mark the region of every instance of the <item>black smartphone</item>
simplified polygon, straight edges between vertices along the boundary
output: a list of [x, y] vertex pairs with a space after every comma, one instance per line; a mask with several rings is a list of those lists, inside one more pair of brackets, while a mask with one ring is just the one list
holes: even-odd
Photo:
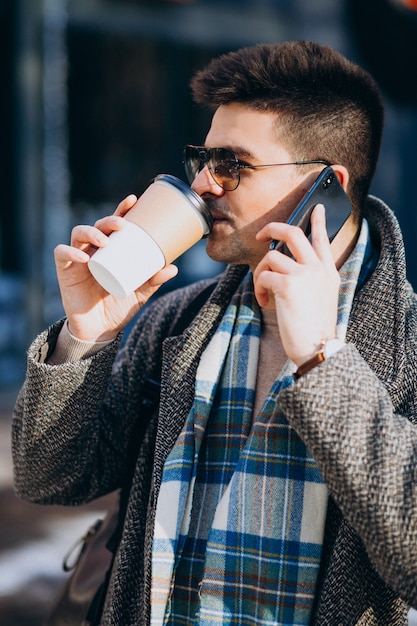
[[[324, 204], [326, 213], [326, 225], [329, 238], [331, 242], [352, 212], [351, 202], [342, 187], [337, 176], [331, 167], [326, 167], [320, 174], [311, 187], [297, 206], [286, 223], [298, 226], [309, 236], [311, 232], [310, 219], [312, 211], [317, 204]], [[285, 243], [281, 241], [273, 241], [270, 245], [270, 250], [278, 250], [290, 256], [292, 256]]]

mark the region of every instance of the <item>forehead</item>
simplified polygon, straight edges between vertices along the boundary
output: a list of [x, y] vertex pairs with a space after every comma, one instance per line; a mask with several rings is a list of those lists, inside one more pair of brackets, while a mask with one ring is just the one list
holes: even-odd
[[235, 103], [221, 106], [215, 111], [210, 129], [206, 137], [205, 143], [207, 147], [223, 147], [231, 149], [242, 156], [246, 155], [261, 156], [265, 158], [269, 155], [275, 156], [279, 153], [288, 154], [278, 138], [279, 132], [279, 123], [277, 117], [274, 113], [255, 110], [245, 105]]

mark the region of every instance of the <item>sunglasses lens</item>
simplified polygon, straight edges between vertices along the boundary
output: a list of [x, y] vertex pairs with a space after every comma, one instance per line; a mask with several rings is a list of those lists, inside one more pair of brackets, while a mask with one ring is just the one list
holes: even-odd
[[216, 148], [206, 149], [203, 147], [187, 145], [184, 150], [184, 161], [185, 171], [189, 182], [191, 185], [198, 173], [207, 165], [211, 175], [215, 182], [226, 191], [231, 191], [237, 188], [240, 179], [238, 161], [234, 153], [229, 150], [222, 148]]
[[204, 167], [205, 161], [197, 147], [191, 145], [187, 145], [184, 150], [184, 164], [186, 175], [190, 184], [193, 182], [200, 170]]
[[208, 164], [209, 169], [215, 182], [226, 191], [231, 191], [237, 188], [239, 181], [239, 168], [238, 161], [233, 152], [223, 148], [214, 148], [210, 150], [210, 158]]

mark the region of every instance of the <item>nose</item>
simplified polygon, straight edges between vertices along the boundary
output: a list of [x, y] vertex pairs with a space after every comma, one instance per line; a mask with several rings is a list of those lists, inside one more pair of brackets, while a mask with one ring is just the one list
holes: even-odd
[[192, 183], [191, 187], [198, 195], [202, 196], [205, 194], [209, 194], [221, 197], [225, 192], [221, 186], [214, 180], [206, 164], [197, 175]]

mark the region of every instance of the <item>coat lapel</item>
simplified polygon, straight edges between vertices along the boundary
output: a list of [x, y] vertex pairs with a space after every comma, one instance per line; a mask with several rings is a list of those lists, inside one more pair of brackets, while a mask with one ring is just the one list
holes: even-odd
[[[161, 393], [153, 468], [145, 535], [145, 561], [144, 572], [146, 595], [150, 599], [151, 577], [151, 557], [155, 519], [156, 505], [161, 483], [164, 464], [178, 437], [193, 403], [196, 372], [202, 353], [219, 325], [231, 297], [248, 269], [246, 266], [235, 266], [228, 269], [209, 299], [183, 334], [165, 339], [163, 345], [161, 379]], [[145, 623], [149, 622], [149, 613], [145, 618]]]
[[410, 295], [410, 289], [406, 279], [406, 270], [403, 249], [399, 244], [402, 240], [398, 225], [389, 214], [381, 211], [380, 202], [376, 203], [371, 197], [368, 201], [366, 216], [369, 223], [371, 236], [375, 245], [380, 248], [380, 256], [378, 264], [373, 274], [355, 299], [347, 336], [347, 340], [353, 343], [387, 389], [396, 408], [399, 400], [398, 389], [403, 387], [401, 376], [401, 362], [404, 358], [406, 349], [405, 342], [405, 307]]

